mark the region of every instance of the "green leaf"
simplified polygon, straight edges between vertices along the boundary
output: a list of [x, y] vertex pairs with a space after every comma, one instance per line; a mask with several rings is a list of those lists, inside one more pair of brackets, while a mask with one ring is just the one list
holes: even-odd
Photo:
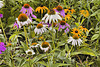
[[82, 24], [86, 18], [82, 19], [80, 26], [81, 24], [82, 26]]
[[98, 10], [94, 12], [92, 12], [94, 13], [89, 16], [93, 16], [98, 15], [99, 11], [100, 12], [100, 9]]
[[66, 51], [68, 52], [69, 50], [69, 48], [67, 44], [65, 46]]
[[80, 54], [84, 54], [93, 56], [97, 56], [97, 53], [92, 50], [93, 49], [87, 48], [81, 48], [80, 50], [76, 52], [73, 52], [69, 55], [75, 55]]
[[76, 26], [79, 26], [79, 23], [75, 23]]
[[59, 42], [57, 47], [59, 47], [65, 45], [65, 43], [61, 42]]
[[30, 31], [30, 35], [29, 36], [33, 38], [34, 36], [35, 38], [35, 32], [34, 31]]
[[24, 42], [20, 41], [22, 46], [23, 46], [24, 51], [28, 50], [28, 48], [26, 44]]
[[54, 64], [50, 67], [54, 67], [65, 66], [69, 66], [70, 64], [58, 63]]
[[94, 34], [91, 39], [92, 40], [94, 40], [98, 38], [99, 36], [99, 34]]
[[15, 38], [16, 34], [12, 34], [9, 39], [10, 40]]
[[40, 62], [36, 62], [43, 65], [47, 67], [48, 66], [45, 62], [41, 61], [38, 61]]
[[95, 62], [89, 62], [89, 64], [87, 65], [91, 65]]
[[98, 19], [100, 19], [100, 13], [96, 14], [98, 15]]
[[7, 21], [8, 25], [9, 25], [13, 24], [15, 21], [15, 20], [14, 16], [10, 17], [7, 19], [8, 23]]
[[5, 39], [3, 34], [0, 34], [0, 42], [5, 42]]
[[41, 54], [37, 56], [32, 59], [31, 62], [34, 63], [38, 62], [40, 59], [46, 56], [46, 54]]

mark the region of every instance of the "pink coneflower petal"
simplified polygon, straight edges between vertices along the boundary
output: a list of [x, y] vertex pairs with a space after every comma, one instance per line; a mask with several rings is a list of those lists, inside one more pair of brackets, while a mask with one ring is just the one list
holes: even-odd
[[60, 29], [66, 29], [64, 30], [66, 34], [67, 31], [69, 31], [70, 25], [68, 24], [64, 21], [59, 21], [61, 22], [55, 25], [60, 27], [59, 28], [58, 31], [62, 30]]
[[31, 15], [30, 17], [29, 15], [29, 19], [32, 21]]
[[18, 24], [15, 22], [13, 27], [15, 28], [17, 25], [17, 30], [19, 28]]
[[54, 9], [55, 11], [61, 14], [61, 16], [65, 17], [65, 11], [63, 10], [59, 11], [56, 9]]
[[33, 16], [33, 18], [38, 18], [33, 14], [33, 10], [34, 11], [32, 7], [31, 8], [29, 4], [24, 4], [24, 5], [20, 11], [21, 12], [27, 15], [30, 19], [31, 21]]
[[0, 18], [3, 18], [3, 14], [0, 14]]
[[32, 16], [32, 17], [37, 18], [33, 13]]
[[5, 45], [3, 42], [0, 42], [0, 54], [2, 54], [1, 50], [2, 51], [5, 51], [6, 50]]

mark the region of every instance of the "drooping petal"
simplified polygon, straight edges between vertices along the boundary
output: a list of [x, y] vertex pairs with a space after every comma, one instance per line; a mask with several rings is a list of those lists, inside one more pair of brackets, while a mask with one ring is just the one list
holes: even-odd
[[33, 18], [37, 18], [33, 13], [32, 16]]
[[60, 12], [63, 17], [65, 17], [65, 11], [63, 10], [61, 11]]
[[3, 18], [3, 14], [0, 14], [0, 18]]

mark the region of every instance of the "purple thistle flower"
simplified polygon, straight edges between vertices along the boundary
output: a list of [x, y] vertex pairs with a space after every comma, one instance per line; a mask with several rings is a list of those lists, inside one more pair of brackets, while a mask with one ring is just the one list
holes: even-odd
[[55, 11], [61, 14], [61, 16], [65, 17], [65, 13], [64, 9], [60, 6], [57, 6], [55, 10], [54, 8]]
[[19, 27], [17, 23], [15, 22], [13, 27], [15, 28], [16, 26], [18, 30], [19, 28]]
[[55, 26], [59, 26], [58, 32], [59, 31], [62, 29], [66, 29], [64, 30], [66, 34], [67, 31], [69, 31], [70, 25], [68, 24], [64, 21], [60, 21], [60, 23], [59, 23]]
[[31, 8], [29, 4], [24, 4], [24, 5], [20, 11], [21, 12], [25, 14], [32, 20], [32, 16], [34, 18], [38, 18], [33, 14], [33, 10], [34, 11], [32, 7]]
[[3, 18], [3, 14], [0, 14], [0, 18]]
[[0, 42], [0, 54], [2, 54], [1, 50], [2, 51], [5, 51], [6, 50], [5, 45], [3, 42]]

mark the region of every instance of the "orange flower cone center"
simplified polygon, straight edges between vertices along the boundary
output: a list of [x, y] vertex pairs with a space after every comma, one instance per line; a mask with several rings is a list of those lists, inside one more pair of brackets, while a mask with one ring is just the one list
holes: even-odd
[[66, 22], [64, 21], [60, 21], [61, 26], [62, 25], [65, 25]]
[[29, 8], [31, 6], [28, 4], [24, 4], [24, 8]]
[[38, 29], [43, 27], [43, 25], [42, 24], [38, 24], [37, 27]]
[[32, 54], [31, 50], [30, 52], [29, 50], [28, 54]]
[[49, 47], [49, 43], [47, 42], [43, 42], [42, 45], [43, 48], [45, 48]]
[[48, 14], [51, 15], [55, 14], [56, 13], [54, 9], [50, 9], [49, 11], [48, 9]]
[[37, 45], [37, 43], [32, 43], [32, 45]]
[[56, 23], [53, 23], [53, 27], [57, 26], [56, 25]]
[[22, 21], [26, 21], [28, 17], [27, 18], [26, 14], [22, 14], [24, 13], [20, 14], [18, 17], [18, 20], [24, 22]]
[[79, 39], [79, 36], [77, 35], [73, 35], [73, 39]]
[[61, 6], [57, 6], [56, 8], [59, 12], [60, 11], [63, 9]]

